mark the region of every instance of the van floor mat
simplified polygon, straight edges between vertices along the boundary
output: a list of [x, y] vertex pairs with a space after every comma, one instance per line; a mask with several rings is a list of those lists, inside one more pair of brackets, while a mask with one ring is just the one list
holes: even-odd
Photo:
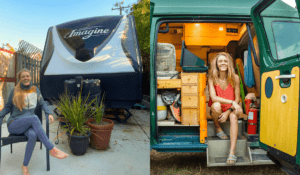
[[[227, 162], [227, 158], [229, 157], [215, 157], [215, 163], [226, 163]], [[239, 162], [245, 162], [244, 158], [242, 157], [244, 156], [237, 156], [237, 162], [236, 160], [237, 164]]]
[[270, 160], [267, 156], [266, 154], [251, 154], [252, 158], [253, 161], [262, 160]]
[[[211, 140], [230, 140], [230, 136], [228, 134], [228, 139], [220, 139], [219, 137], [215, 136], [208, 136], [208, 139]], [[241, 140], [244, 138], [242, 136], [238, 136], [237, 139], [237, 140]]]

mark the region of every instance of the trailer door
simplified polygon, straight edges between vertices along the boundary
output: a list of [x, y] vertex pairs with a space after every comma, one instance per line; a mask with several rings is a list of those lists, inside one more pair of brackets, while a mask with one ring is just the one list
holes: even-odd
[[259, 136], [260, 146], [268, 151], [268, 154], [274, 156], [277, 160], [281, 159], [294, 165], [296, 164], [300, 165], [300, 161], [295, 158], [299, 156], [300, 149], [298, 145], [299, 105], [299, 86], [300, 40], [300, 22], [298, 13], [296, 9], [287, 5], [283, 2], [279, 0], [262, 0], [251, 8], [251, 16], [256, 32], [259, 44], [260, 72], [261, 91], [260, 96], [261, 100], [260, 111], [260, 117]]

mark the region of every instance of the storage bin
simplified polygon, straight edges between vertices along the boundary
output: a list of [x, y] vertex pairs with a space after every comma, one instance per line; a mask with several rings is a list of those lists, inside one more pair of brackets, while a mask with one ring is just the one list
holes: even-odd
[[157, 79], [172, 79], [170, 78], [174, 79], [178, 79], [178, 71], [157, 71]]
[[156, 67], [157, 71], [175, 71], [176, 65], [176, 56], [175, 49], [174, 45], [167, 43], [157, 43], [157, 50]]

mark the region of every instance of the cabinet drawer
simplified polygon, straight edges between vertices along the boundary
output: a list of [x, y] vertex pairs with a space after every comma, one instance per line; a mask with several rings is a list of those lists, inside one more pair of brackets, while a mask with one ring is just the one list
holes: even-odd
[[181, 80], [179, 79], [158, 79], [157, 82], [157, 88], [160, 89], [166, 89], [175, 88], [179, 88], [177, 89], [181, 88]]
[[198, 90], [198, 86], [182, 86], [182, 94], [193, 94], [197, 95]]
[[197, 85], [198, 83], [198, 74], [189, 73], [185, 73], [183, 74], [182, 74], [181, 78], [183, 86], [184, 85], [192, 85], [190, 84]]
[[198, 100], [197, 96], [187, 96], [183, 95], [181, 98], [182, 106], [182, 108], [197, 108], [198, 106]]
[[182, 111], [181, 124], [184, 125], [199, 125], [198, 118], [198, 110], [196, 109], [183, 109]]

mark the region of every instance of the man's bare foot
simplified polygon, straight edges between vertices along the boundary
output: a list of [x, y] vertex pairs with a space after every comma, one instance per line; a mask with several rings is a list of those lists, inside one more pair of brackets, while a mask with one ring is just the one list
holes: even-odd
[[23, 175], [30, 175], [28, 171], [28, 170], [27, 166], [22, 165]]
[[55, 147], [51, 150], [50, 151], [50, 155], [59, 159], [63, 159], [69, 156], [68, 155], [68, 154], [65, 153]]

